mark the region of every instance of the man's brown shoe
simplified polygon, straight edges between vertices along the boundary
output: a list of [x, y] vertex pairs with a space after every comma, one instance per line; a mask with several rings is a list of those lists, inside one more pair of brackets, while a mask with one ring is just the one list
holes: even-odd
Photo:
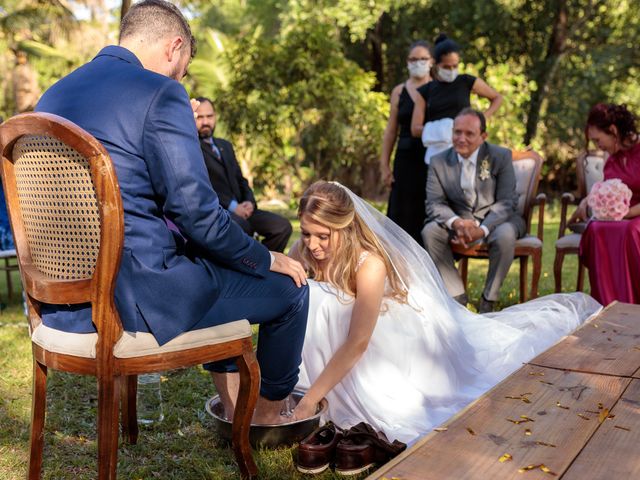
[[375, 431], [370, 425], [363, 422], [348, 430], [345, 434], [344, 438], [339, 442], [336, 448], [336, 473], [343, 475], [355, 475], [364, 472], [376, 464], [381, 465], [393, 458], [405, 449], [406, 445], [396, 440], [391, 444], [383, 433]]
[[343, 430], [330, 422], [317, 429], [299, 443], [297, 450], [296, 469], [302, 473], [309, 474], [315, 474], [320, 473], [327, 469], [330, 464], [334, 462], [336, 446], [343, 437]]

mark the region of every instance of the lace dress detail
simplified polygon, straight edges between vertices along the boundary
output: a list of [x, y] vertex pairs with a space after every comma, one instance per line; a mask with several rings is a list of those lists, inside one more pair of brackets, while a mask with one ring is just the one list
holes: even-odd
[[359, 256], [355, 271], [356, 269], [357, 272], [364, 262], [371, 254], [369, 251], [362, 251], [360, 255]]

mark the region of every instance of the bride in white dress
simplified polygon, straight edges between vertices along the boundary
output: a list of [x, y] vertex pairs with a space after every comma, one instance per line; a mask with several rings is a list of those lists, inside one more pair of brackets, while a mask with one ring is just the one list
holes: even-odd
[[311, 274], [309, 317], [303, 350], [299, 386], [307, 392], [294, 411], [295, 418], [304, 418], [312, 413], [320, 399], [327, 397], [329, 409], [325, 419], [343, 427], [350, 427], [364, 420], [389, 438], [411, 443], [435, 427], [539, 353], [573, 330], [602, 307], [589, 296], [581, 293], [548, 296], [490, 314], [477, 315], [464, 308], [448, 295], [436, 268], [427, 253], [401, 229], [346, 188], [336, 183], [317, 182], [308, 189], [301, 200], [299, 212], [302, 237], [289, 254], [302, 261]]

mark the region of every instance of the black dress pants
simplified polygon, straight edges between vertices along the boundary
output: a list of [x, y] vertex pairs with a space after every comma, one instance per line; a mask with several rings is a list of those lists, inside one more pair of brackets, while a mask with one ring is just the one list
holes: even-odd
[[255, 209], [252, 215], [247, 220], [231, 212], [232, 219], [241, 226], [246, 233], [251, 236], [256, 233], [263, 237], [262, 243], [271, 251], [283, 252], [292, 233], [292, 226], [288, 219], [284, 217], [271, 212]]

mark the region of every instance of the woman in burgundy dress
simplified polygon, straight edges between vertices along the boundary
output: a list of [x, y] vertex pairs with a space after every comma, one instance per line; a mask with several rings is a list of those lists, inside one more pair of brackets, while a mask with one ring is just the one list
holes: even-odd
[[[640, 304], [640, 138], [638, 133], [636, 116], [628, 110], [625, 105], [597, 104], [590, 111], [585, 132], [587, 139], [592, 141], [602, 150], [610, 154], [604, 166], [604, 180], [619, 179], [629, 187], [632, 192], [629, 212], [622, 221], [590, 221], [582, 237], [580, 247], [580, 257], [588, 269], [591, 287], [591, 295], [605, 306], [615, 300], [628, 303]], [[584, 199], [574, 215], [574, 220], [583, 220], [587, 218], [586, 203]]]

